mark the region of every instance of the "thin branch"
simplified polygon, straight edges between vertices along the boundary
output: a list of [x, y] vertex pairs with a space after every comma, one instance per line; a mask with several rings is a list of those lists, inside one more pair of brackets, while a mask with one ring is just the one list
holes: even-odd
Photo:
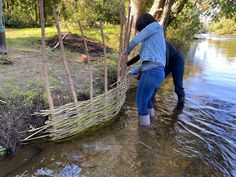
[[87, 41], [84, 35], [82, 26], [79, 20], [78, 19], [78, 23], [80, 30], [81, 34], [83, 38], [85, 49], [85, 54], [87, 55], [88, 63], [89, 74], [90, 88], [90, 98], [92, 101], [93, 97], [93, 74], [91, 66], [91, 61], [89, 56], [89, 52], [88, 48]]
[[104, 23], [100, 22], [100, 27], [102, 39], [103, 48], [104, 52], [104, 89], [107, 96], [108, 87], [107, 89], [108, 85], [108, 76], [107, 61], [107, 55], [105, 41], [104, 33], [103, 28], [103, 24]]
[[74, 101], [75, 104], [79, 103], [78, 102], [76, 93], [74, 85], [72, 78], [71, 72], [69, 66], [68, 67], [68, 62], [65, 56], [63, 40], [61, 36], [61, 32], [60, 27], [58, 20], [58, 17], [56, 13], [55, 7], [52, 7], [53, 11], [54, 18], [57, 30], [59, 40], [61, 55], [67, 75], [70, 86], [71, 91]]

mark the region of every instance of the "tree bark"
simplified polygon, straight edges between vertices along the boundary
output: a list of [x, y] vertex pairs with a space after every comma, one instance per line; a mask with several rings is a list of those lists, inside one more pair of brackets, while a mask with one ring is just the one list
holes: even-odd
[[164, 10], [161, 18], [160, 23], [163, 27], [163, 28], [165, 32], [166, 28], [169, 23], [171, 12], [171, 7], [173, 6], [174, 0], [166, 0], [164, 7]]
[[132, 27], [133, 31], [135, 28], [135, 24], [137, 20], [137, 19], [144, 11], [144, 6], [145, 6], [142, 0], [132, 0], [130, 1], [131, 11], [131, 16], [133, 16], [133, 22], [132, 26], [133, 28]]
[[37, 23], [38, 25], [39, 19], [38, 12], [39, 0], [37, 0], [36, 4], [35, 5], [35, 20]]
[[165, 4], [165, 0], [155, 0], [149, 12], [152, 16], [153, 15], [154, 18], [158, 21], [160, 18], [162, 14], [164, 5]]

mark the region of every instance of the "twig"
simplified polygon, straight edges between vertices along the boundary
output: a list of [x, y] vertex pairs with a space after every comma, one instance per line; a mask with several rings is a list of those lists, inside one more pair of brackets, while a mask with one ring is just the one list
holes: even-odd
[[140, 140], [139, 140], [136, 142], [142, 145], [149, 150], [154, 153], [153, 149], [149, 146]]
[[1, 103], [5, 104], [8, 103], [2, 100], [0, 100], [0, 104]]
[[[62, 40], [64, 40], [69, 33], [68, 31], [64, 36], [63, 34]], [[59, 40], [53, 48], [54, 49], [56, 49], [58, 47], [59, 43]]]

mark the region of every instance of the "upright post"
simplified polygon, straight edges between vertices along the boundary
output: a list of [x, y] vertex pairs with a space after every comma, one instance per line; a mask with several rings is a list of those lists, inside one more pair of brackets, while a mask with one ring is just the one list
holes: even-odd
[[[128, 46], [131, 34], [133, 21], [134, 16], [132, 14], [131, 19], [128, 25], [127, 37], [126, 38], [125, 48], [128, 48]], [[127, 56], [124, 60], [124, 75], [126, 75], [127, 67], [126, 63], [128, 58]]]
[[84, 35], [82, 26], [79, 20], [78, 19], [78, 23], [82, 37], [83, 37], [85, 49], [85, 54], [87, 55], [88, 63], [89, 74], [90, 88], [90, 98], [92, 101], [93, 97], [93, 75], [91, 65], [91, 61], [89, 55], [88, 47], [87, 45], [87, 41]]
[[0, 54], [7, 54], [8, 52], [7, 53], [6, 42], [5, 29], [3, 23], [3, 2], [4, 1], [0, 0]]
[[74, 85], [71, 74], [68, 64], [68, 62], [65, 56], [63, 41], [61, 34], [60, 26], [58, 21], [58, 17], [56, 13], [55, 7], [52, 7], [55, 23], [57, 30], [59, 40], [61, 55], [67, 75], [70, 86], [71, 91], [73, 98], [75, 104], [79, 103], [78, 102], [76, 93]]
[[49, 86], [48, 69], [48, 68], [46, 60], [46, 50], [45, 33], [45, 24], [44, 13], [44, 9], [43, 2], [45, 0], [40, 0], [40, 12], [41, 30], [41, 60], [43, 69], [44, 85], [46, 92], [46, 94], [50, 110], [52, 111], [54, 108], [53, 100], [51, 94], [51, 92]]
[[123, 51], [123, 32], [124, 28], [123, 30], [124, 24], [124, 4], [123, 0], [120, 0], [120, 39], [119, 43], [120, 41], [119, 48], [119, 58], [117, 66], [117, 86], [119, 86], [121, 79], [120, 77], [121, 73], [121, 55]]
[[[130, 24], [130, 18], [131, 10], [131, 6], [129, 6], [128, 10], [128, 14], [126, 22], [125, 32], [124, 39], [124, 49], [127, 49], [129, 41], [129, 36], [130, 32], [129, 34]], [[122, 70], [120, 71], [122, 71], [121, 75], [122, 77], [122, 81], [126, 76], [126, 64], [127, 58], [123, 59], [122, 62], [121, 67], [122, 65]]]
[[101, 31], [102, 41], [104, 53], [104, 63], [103, 61], [104, 65], [104, 89], [107, 96], [108, 87], [107, 89], [108, 85], [108, 76], [107, 61], [107, 56], [106, 49], [105, 40], [103, 28], [103, 24], [104, 23], [100, 22], [100, 27]]

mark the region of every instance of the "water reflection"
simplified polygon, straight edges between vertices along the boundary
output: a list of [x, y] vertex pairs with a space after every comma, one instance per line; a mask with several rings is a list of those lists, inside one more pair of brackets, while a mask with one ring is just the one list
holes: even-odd
[[185, 77], [185, 85], [187, 98], [185, 109], [181, 112], [177, 112], [173, 110], [176, 104], [176, 98], [172, 82], [172, 78], [167, 78], [156, 97], [155, 109], [158, 111], [153, 126], [149, 129], [138, 128], [136, 110], [134, 101], [135, 95], [135, 90], [131, 90], [128, 94], [126, 103], [117, 121], [112, 125], [83, 138], [75, 139], [70, 142], [55, 144], [47, 144], [37, 145], [33, 147], [29, 146], [22, 148], [15, 156], [7, 158], [0, 163], [0, 176], [89, 176], [110, 176], [128, 176], [149, 177], [158, 176], [193, 176], [191, 177], [202, 176], [236, 176], [236, 97], [235, 93], [236, 89], [236, 56], [235, 51], [231, 51], [232, 47], [236, 45], [236, 40], [233, 39], [214, 37], [215, 38], [197, 42], [193, 44], [186, 60]]

